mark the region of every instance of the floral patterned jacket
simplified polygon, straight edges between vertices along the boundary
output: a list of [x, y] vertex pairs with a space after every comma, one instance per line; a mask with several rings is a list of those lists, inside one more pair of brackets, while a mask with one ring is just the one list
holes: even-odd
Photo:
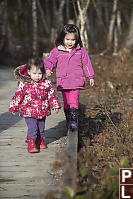
[[58, 98], [52, 86], [51, 80], [44, 78], [43, 79], [43, 80], [39, 82], [35, 82], [32, 80], [31, 80], [26, 71], [27, 66], [25, 65], [24, 65], [16, 68], [15, 72], [15, 76], [17, 80], [19, 80], [18, 84], [18, 88], [13, 97], [11, 102], [9, 106], [9, 111], [12, 112], [18, 112], [18, 111], [20, 107], [20, 116], [23, 117], [32, 117], [37, 119], [41, 119], [46, 116], [49, 116], [51, 113], [50, 109], [57, 108], [61, 108]]

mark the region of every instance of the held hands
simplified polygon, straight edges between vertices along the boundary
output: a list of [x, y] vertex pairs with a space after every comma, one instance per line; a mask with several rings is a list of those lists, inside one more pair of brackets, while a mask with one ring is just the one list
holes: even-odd
[[14, 115], [18, 114], [16, 112], [12, 112], [13, 116]]
[[50, 74], [54, 73], [48, 69], [46, 71], [46, 76], [48, 77], [52, 75]]
[[90, 86], [92, 86], [93, 88], [94, 84], [94, 79], [90, 79]]
[[54, 111], [57, 115], [59, 111], [59, 109], [57, 108], [55, 108]]

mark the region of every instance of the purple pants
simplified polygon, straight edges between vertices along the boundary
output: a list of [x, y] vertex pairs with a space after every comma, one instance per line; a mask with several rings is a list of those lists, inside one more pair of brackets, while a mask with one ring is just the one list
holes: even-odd
[[45, 121], [46, 117], [45, 117], [42, 119], [38, 119], [30, 117], [29, 117], [25, 118], [25, 119], [28, 129], [27, 136], [28, 138], [28, 136], [34, 139], [38, 138], [37, 137], [37, 135], [43, 136], [43, 138], [45, 134], [44, 130], [45, 126]]
[[63, 90], [62, 93], [64, 105], [64, 109], [72, 108], [73, 107], [77, 109], [78, 109], [78, 103], [79, 89], [75, 89], [77, 90]]

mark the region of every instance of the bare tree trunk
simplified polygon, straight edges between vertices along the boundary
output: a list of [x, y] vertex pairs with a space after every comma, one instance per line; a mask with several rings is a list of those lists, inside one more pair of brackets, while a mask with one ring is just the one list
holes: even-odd
[[82, 2], [82, 6], [81, 8], [81, 4], [80, 0], [77, 0], [77, 4], [80, 18], [80, 29], [81, 39], [84, 47], [88, 50], [89, 46], [88, 47], [88, 42], [87, 31], [85, 26], [87, 17], [87, 11], [89, 6], [90, 0], [88, 0], [83, 4]]
[[25, 32], [24, 31], [25, 29], [24, 25], [23, 10], [22, 0], [17, 0], [18, 2], [18, 21], [19, 25], [20, 35], [21, 44], [24, 48], [24, 38]]
[[37, 27], [38, 29], [37, 24], [37, 7], [36, 0], [32, 0], [32, 15], [33, 29], [33, 40], [32, 44], [33, 52], [33, 56], [39, 55], [38, 54], [38, 34]]
[[89, 33], [89, 41], [91, 42], [89, 42], [92, 48], [95, 46], [95, 29], [94, 25], [95, 27], [94, 20], [95, 20], [93, 16], [93, 11], [91, 8], [90, 10], [87, 14], [87, 18], [86, 23], [87, 30]]
[[114, 32], [114, 42], [113, 55], [117, 55], [118, 53], [118, 34], [117, 27], [115, 25]]
[[[57, 35], [57, 31], [59, 31], [62, 27], [64, 24], [63, 14], [63, 10], [65, 5], [65, 0], [62, 0], [58, 2], [57, 1], [53, 1], [53, 7], [54, 19], [54, 23], [55, 21], [53, 28], [51, 30], [51, 40], [52, 42], [55, 41], [56, 35]], [[58, 8], [57, 3], [59, 3], [59, 7]]]
[[44, 15], [44, 12], [40, 3], [40, 0], [37, 0], [37, 4], [40, 14], [42, 21], [44, 29], [45, 30], [48, 35], [49, 33], [49, 31], [47, 22]]
[[60, 3], [58, 12], [57, 16], [58, 14], [58, 18], [57, 18], [60, 25], [61, 27], [64, 23], [63, 16], [63, 11], [65, 3], [65, 0], [62, 0]]
[[69, 8], [69, 0], [66, 0], [66, 13], [67, 23], [70, 19], [70, 15]]
[[106, 28], [108, 26], [109, 20], [109, 9], [106, 5], [105, 8], [105, 22]]
[[77, 11], [74, 0], [72, 0], [74, 11], [74, 12], [76, 19], [78, 18], [78, 14]]
[[130, 48], [131, 47], [133, 46], [133, 9], [132, 7], [132, 12], [130, 22], [129, 32], [128, 37], [126, 43], [126, 47]]
[[8, 31], [7, 29], [8, 33], [7, 35], [8, 47], [9, 52], [13, 57], [14, 55], [14, 53], [16, 49], [14, 48], [17, 46], [14, 45], [13, 38], [12, 30], [10, 25], [8, 21], [7, 26]]
[[56, 21], [57, 17], [57, 10], [56, 12], [57, 8], [57, 1], [53, 1], [52, 11], [53, 15], [53, 23], [51, 29], [51, 34], [50, 39], [51, 43], [54, 43], [57, 36], [56, 30], [57, 24], [57, 19]]
[[50, 21], [51, 14], [51, 10], [49, 8], [49, 0], [45, 0], [44, 4], [45, 2], [45, 9], [47, 24], [48, 33], [50, 36], [51, 32], [51, 19]]
[[119, 37], [121, 34], [121, 17], [119, 9], [116, 14], [116, 22], [114, 28], [114, 44], [113, 55], [117, 55], [118, 53], [118, 43]]
[[0, 51], [3, 49], [5, 44], [7, 32], [7, 0], [0, 2], [0, 39], [1, 37], [0, 44]]
[[[52, 17], [53, 20], [51, 24], [53, 26], [50, 29], [50, 36], [49, 38], [52, 43], [54, 43], [57, 35], [57, 31], [60, 30], [60, 26], [62, 29], [62, 27], [64, 24], [63, 11], [65, 4], [65, 0], [56, 0], [56, 1], [54, 0], [52, 3], [52, 10], [51, 10], [53, 16]], [[49, 17], [51, 14], [51, 13], [49, 13]]]
[[[96, 4], [95, 0], [92, 0], [94, 6], [96, 10], [96, 11], [99, 21], [100, 24], [103, 29], [103, 30], [106, 34], [106, 29], [102, 19], [101, 12], [99, 6], [98, 4], [97, 6], [97, 2]], [[101, 7], [102, 6], [100, 6], [100, 7]]]
[[107, 49], [111, 49], [112, 48], [112, 44], [114, 33], [114, 28], [116, 20], [116, 18], [117, 14], [116, 16], [117, 6], [118, 0], [114, 0], [113, 3], [113, 9], [111, 18], [110, 22], [108, 35], [107, 40]]
[[119, 9], [117, 12], [117, 27], [119, 35], [123, 34], [122, 33], [121, 22], [121, 14]]

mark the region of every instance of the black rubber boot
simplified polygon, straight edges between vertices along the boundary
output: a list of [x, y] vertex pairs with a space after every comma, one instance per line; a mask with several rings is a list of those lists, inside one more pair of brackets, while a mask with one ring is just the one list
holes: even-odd
[[72, 131], [76, 130], [78, 127], [77, 121], [78, 119], [78, 109], [74, 108], [70, 108], [70, 121], [68, 125], [68, 129]]
[[66, 126], [68, 129], [68, 125], [70, 120], [70, 109], [64, 109], [64, 111], [66, 119]]

